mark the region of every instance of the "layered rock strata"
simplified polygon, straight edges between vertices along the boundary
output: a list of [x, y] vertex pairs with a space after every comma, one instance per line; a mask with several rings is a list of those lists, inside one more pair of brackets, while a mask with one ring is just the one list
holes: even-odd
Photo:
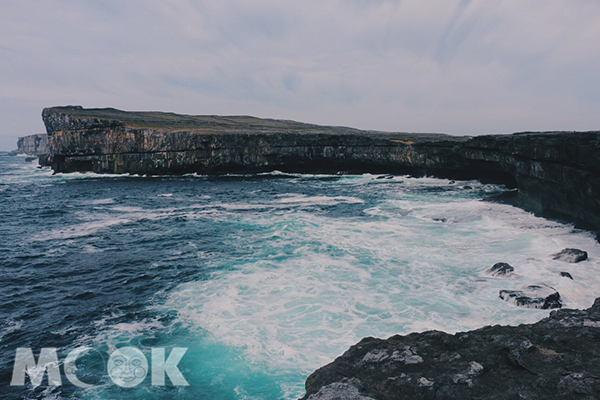
[[159, 174], [250, 172], [277, 170], [296, 172], [369, 172], [425, 174], [443, 177], [477, 179], [504, 183], [518, 189], [518, 204], [530, 210], [576, 222], [585, 227], [600, 231], [600, 132], [549, 132], [461, 137], [437, 134], [391, 133], [314, 125], [288, 121], [248, 117], [192, 116], [153, 112], [128, 112], [112, 109], [86, 109], [76, 106], [45, 108], [42, 115], [49, 137], [50, 158], [44, 161], [57, 172], [89, 171], [104, 173]]
[[28, 135], [29, 136], [19, 137], [17, 143], [17, 153], [21, 154], [25, 154], [31, 156], [38, 156], [42, 154], [49, 154], [48, 136], [45, 132], [40, 134]]

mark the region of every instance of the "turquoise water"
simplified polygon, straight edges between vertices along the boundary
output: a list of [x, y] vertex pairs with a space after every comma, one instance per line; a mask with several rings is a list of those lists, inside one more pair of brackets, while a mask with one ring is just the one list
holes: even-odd
[[[511, 206], [484, 200], [507, 190], [501, 186], [461, 181], [399, 176], [384, 180], [375, 175], [300, 175], [277, 173], [215, 177], [198, 176], [168, 177], [102, 176], [90, 174], [55, 175], [17, 157], [0, 156], [0, 191], [2, 218], [0, 245], [2, 276], [0, 343], [1, 390], [15, 397], [97, 399], [128, 398], [294, 399], [303, 396], [304, 381], [313, 370], [329, 362], [365, 336], [387, 337], [394, 334], [435, 329], [453, 332], [494, 324], [533, 322], [547, 315], [547, 311], [518, 308], [497, 298], [499, 289], [516, 289], [526, 284], [545, 283], [559, 290], [567, 307], [590, 307], [600, 288], [600, 247], [589, 234], [560, 223], [539, 218]], [[62, 386], [8, 387], [16, 347], [58, 347], [60, 356], [82, 345], [94, 348], [105, 359], [88, 360], [82, 368], [84, 378], [97, 384], [82, 390], [65, 381]], [[178, 366], [190, 386], [152, 386], [149, 377], [134, 388], [119, 388], [107, 375], [105, 362], [112, 350], [133, 345], [149, 356], [152, 347], [189, 348]], [[549, 255], [566, 247], [578, 247], [590, 252], [590, 261], [575, 265], [553, 261]], [[484, 270], [500, 261], [512, 264], [518, 273], [510, 278], [491, 278]], [[559, 276], [562, 270], [572, 273], [574, 281]]]

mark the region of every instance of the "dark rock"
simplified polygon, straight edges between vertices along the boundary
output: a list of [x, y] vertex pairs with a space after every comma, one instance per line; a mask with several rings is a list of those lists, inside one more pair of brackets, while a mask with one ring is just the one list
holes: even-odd
[[25, 162], [32, 162], [38, 159], [36, 158], [38, 157], [26, 157], [25, 160]]
[[567, 272], [560, 272], [561, 277], [565, 277], [570, 279], [573, 280], [573, 278], [571, 274]]
[[376, 179], [392, 179], [395, 177], [392, 175], [382, 175], [375, 178]]
[[527, 308], [548, 309], [561, 308], [562, 306], [560, 295], [555, 289], [546, 285], [541, 284], [539, 285], [529, 285], [524, 287], [520, 290], [501, 290], [499, 293], [499, 297], [504, 300], [512, 303], [518, 306]]
[[589, 310], [554, 310], [550, 316], [534, 324], [514, 326], [490, 326], [473, 331], [452, 335], [436, 331], [393, 336], [388, 339], [365, 338], [331, 363], [314, 372], [306, 381], [306, 399], [318, 400], [329, 399], [377, 399], [381, 400], [464, 399], [498, 400], [515, 399], [562, 400], [567, 399], [600, 399], [600, 320], [600, 297]]
[[455, 184], [456, 182], [454, 180], [450, 180], [449, 182], [450, 186], [451, 184]]
[[514, 272], [514, 268], [509, 264], [507, 263], [502, 262], [494, 264], [491, 268], [490, 268], [486, 271], [489, 273], [493, 275], [494, 276], [503, 276], [512, 274]]
[[469, 185], [465, 185], [463, 188], [463, 189], [468, 190], [474, 189], [473, 188], [473, 187]]
[[588, 259], [588, 253], [584, 251], [577, 249], [570, 248], [566, 248], [560, 252], [553, 255], [553, 259], [570, 263], [577, 263]]
[[38, 162], [40, 166], [44, 166], [51, 167], [52, 165], [52, 158], [50, 154], [40, 154], [38, 157]]

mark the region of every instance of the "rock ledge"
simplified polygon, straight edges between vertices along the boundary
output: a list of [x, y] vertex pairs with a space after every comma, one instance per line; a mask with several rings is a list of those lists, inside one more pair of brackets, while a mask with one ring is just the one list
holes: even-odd
[[306, 395], [303, 399], [317, 400], [332, 399], [378, 399], [382, 400], [419, 399], [529, 399], [533, 400], [572, 399], [600, 399], [600, 297], [588, 310], [554, 310], [549, 317], [533, 324], [515, 326], [489, 326], [473, 331], [452, 335], [437, 331], [393, 336], [386, 340], [371, 338], [363, 339], [330, 364], [314, 372], [306, 381]]

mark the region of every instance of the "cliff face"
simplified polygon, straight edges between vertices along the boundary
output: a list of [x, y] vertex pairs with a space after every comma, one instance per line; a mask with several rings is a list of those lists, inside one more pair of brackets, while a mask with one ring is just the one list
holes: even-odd
[[37, 134], [19, 137], [17, 143], [18, 153], [33, 156], [37, 156], [41, 154], [49, 154], [48, 135], [45, 133], [42, 134]]
[[313, 373], [306, 381], [307, 400], [343, 399], [383, 399], [387, 400], [452, 399], [596, 399], [600, 397], [600, 349], [597, 345], [600, 338], [600, 297], [589, 310], [561, 310], [552, 312], [549, 317], [535, 324], [516, 326], [493, 326], [454, 335], [436, 331], [394, 336], [386, 340], [371, 338], [365, 338], [333, 362]]
[[387, 133], [247, 117], [190, 116], [165, 113], [141, 112], [132, 113], [113, 109], [85, 109], [78, 106], [46, 108], [42, 115], [48, 132], [52, 167], [57, 172], [90, 171], [102, 173], [160, 174], [244, 172], [278, 170], [298, 172], [374, 172], [424, 174], [454, 178], [474, 178], [499, 182], [518, 188], [518, 203], [525, 208], [575, 221], [589, 228], [600, 230], [600, 132], [554, 132], [468, 137], [428, 134]]

